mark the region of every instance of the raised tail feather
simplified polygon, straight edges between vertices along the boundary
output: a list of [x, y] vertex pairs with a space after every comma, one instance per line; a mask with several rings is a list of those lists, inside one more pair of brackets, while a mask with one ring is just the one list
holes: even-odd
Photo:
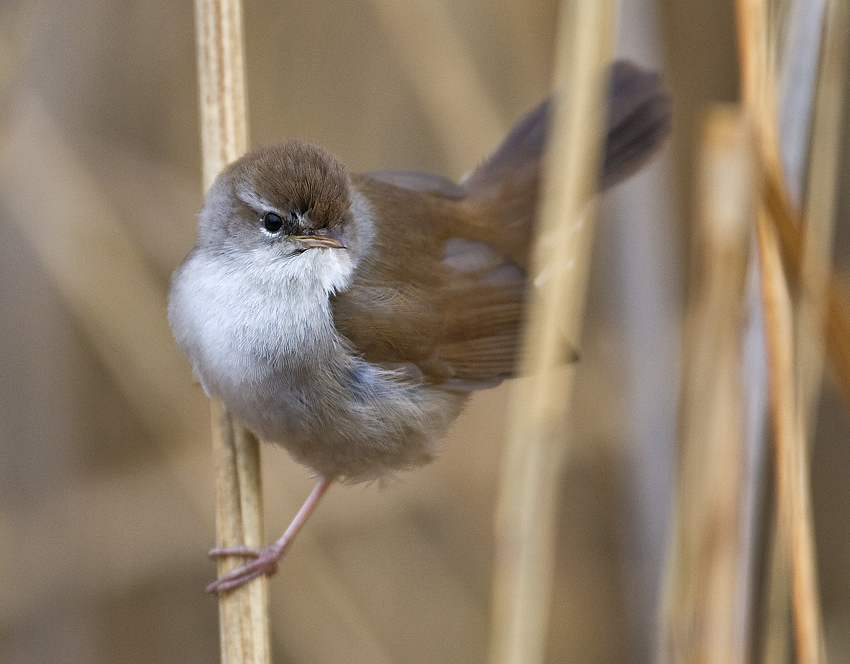
[[[617, 183], [637, 170], [650, 158], [663, 143], [670, 130], [671, 116], [671, 100], [658, 73], [643, 69], [628, 61], [617, 61], [612, 65], [606, 134], [600, 184], [603, 189]], [[548, 126], [551, 99], [547, 99], [516, 125], [494, 153], [477, 168], [464, 183], [470, 195], [477, 195], [494, 187], [503, 187], [506, 182], [538, 177]]]
[[[463, 184], [469, 202], [479, 207], [480, 213], [476, 235], [501, 249], [505, 254], [524, 267], [527, 261], [528, 245], [517, 238], [530, 238], [536, 208], [542, 158], [545, 145], [551, 102], [547, 99], [523, 119], [510, 133], [493, 154], [473, 171]], [[634, 173], [652, 157], [669, 134], [672, 102], [664, 87], [661, 77], [655, 72], [645, 70], [628, 61], [616, 61], [611, 70], [608, 116], [600, 179], [600, 188], [610, 187]], [[510, 245], [503, 244], [506, 238], [512, 239]]]
[[670, 131], [672, 111], [672, 100], [665, 90], [662, 78], [657, 72], [643, 70], [629, 61], [617, 61], [612, 68], [606, 140], [600, 184], [603, 189], [611, 186], [631, 175], [646, 163], [663, 143]]

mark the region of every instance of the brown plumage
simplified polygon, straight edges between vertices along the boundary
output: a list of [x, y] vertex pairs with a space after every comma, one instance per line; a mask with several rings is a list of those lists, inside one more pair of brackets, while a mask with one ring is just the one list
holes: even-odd
[[[549, 105], [546, 101], [518, 124], [497, 150], [460, 185], [428, 173], [389, 171], [352, 175], [330, 152], [297, 139], [253, 151], [227, 168], [212, 185], [200, 217], [198, 244], [173, 275], [168, 314], [176, 339], [188, 355], [203, 385], [262, 439], [283, 445], [297, 460], [312, 468], [322, 479], [289, 531], [250, 563], [220, 579], [210, 590], [221, 591], [273, 570], [292, 537], [332, 480], [365, 481], [431, 460], [438, 442], [474, 390], [491, 387], [515, 374], [517, 355]], [[605, 188], [639, 168], [656, 150], [669, 131], [670, 103], [658, 76], [624, 62], [613, 67], [606, 146], [600, 178]]]
[[[515, 373], [529, 257], [539, 186], [540, 168], [550, 103], [548, 99], [518, 124], [492, 156], [480, 165], [462, 185], [426, 173], [385, 171], [353, 176], [354, 185], [374, 204], [380, 226], [392, 230], [377, 238], [373, 250], [357, 267], [351, 287], [332, 299], [335, 326], [368, 361], [381, 364], [414, 363], [426, 380], [460, 389], [496, 384]], [[600, 184], [603, 189], [612, 186], [640, 168], [666, 137], [670, 124], [670, 101], [658, 76], [621, 61], [612, 69], [611, 100]], [[477, 246], [468, 245], [468, 261], [481, 260], [483, 264], [456, 270], [446, 258], [446, 243], [453, 240], [483, 243]], [[486, 257], [485, 246], [495, 251]]]

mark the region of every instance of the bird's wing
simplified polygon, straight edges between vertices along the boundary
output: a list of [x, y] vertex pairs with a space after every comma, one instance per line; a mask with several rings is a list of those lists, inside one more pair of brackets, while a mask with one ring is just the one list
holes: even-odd
[[453, 236], [454, 219], [460, 211], [460, 203], [439, 193], [427, 194], [367, 176], [355, 176], [354, 183], [381, 210], [396, 210], [403, 218], [375, 219], [378, 230], [368, 253], [361, 259], [349, 288], [331, 298], [336, 329], [350, 342], [353, 350], [367, 361], [384, 366], [404, 369], [411, 375], [420, 375], [424, 381], [460, 391], [490, 387], [513, 375], [525, 289], [525, 273], [482, 242]]
[[[394, 218], [381, 218], [372, 248], [357, 267], [351, 287], [332, 301], [337, 330], [351, 341], [353, 348], [370, 362], [406, 368], [426, 381], [454, 389], [474, 389], [494, 385], [515, 373], [527, 283], [524, 269], [528, 264], [549, 108], [547, 100], [518, 123], [492, 155], [478, 166], [460, 186], [439, 176], [413, 171], [381, 171], [355, 178], [354, 182], [381, 211], [393, 210]], [[644, 164], [661, 146], [670, 128], [671, 101], [659, 76], [622, 60], [612, 67], [609, 92], [607, 132], [599, 183], [609, 187]], [[565, 342], [565, 361], [571, 355]]]

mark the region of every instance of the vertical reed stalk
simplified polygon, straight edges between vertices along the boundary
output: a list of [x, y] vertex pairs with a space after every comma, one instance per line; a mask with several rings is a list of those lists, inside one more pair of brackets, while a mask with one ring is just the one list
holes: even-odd
[[579, 340], [593, 234], [595, 207], [592, 202], [600, 158], [604, 94], [613, 44], [616, 3], [612, 0], [596, 2], [565, 2], [561, 6], [554, 87], [557, 92], [544, 167], [542, 198], [532, 264], [532, 280], [536, 287], [531, 292], [520, 369], [525, 378], [515, 386], [496, 516], [496, 554], [493, 591], [491, 662], [495, 664], [536, 664], [544, 660], [554, 560], [556, 499], [560, 467], [565, 448], [562, 424], [568, 406], [573, 368], [563, 368], [570, 346]]
[[744, 535], [746, 483], [751, 477], [744, 441], [741, 368], [743, 303], [754, 183], [751, 140], [743, 113], [736, 107], [715, 106], [706, 121], [698, 175], [698, 203], [693, 265], [700, 267], [689, 304], [683, 356], [684, 360], [680, 405], [680, 452], [675, 527], [662, 618], [660, 662], [693, 662], [741, 664], [746, 661], [748, 612], [747, 597], [740, 587], [742, 579], [746, 579], [748, 554]]
[[[756, 220], [769, 373], [769, 391], [774, 432], [779, 550], [784, 551], [790, 564], [791, 604], [794, 628], [796, 661], [802, 664], [817, 664], [825, 658], [820, 616], [810, 496], [808, 459], [797, 379], [791, 301], [780, 255], [780, 242], [776, 222], [771, 217], [771, 208], [766, 189], [756, 215]], [[784, 202], [788, 200], [779, 155], [775, 102], [774, 44], [770, 40], [767, 9], [764, 0], [738, 0], [739, 42], [744, 99], [757, 132], [757, 147], [765, 179], [774, 186]], [[773, 576], [774, 581], [781, 583], [783, 574]]]
[[[819, 71], [812, 113], [808, 184], [806, 192], [804, 214], [801, 221], [802, 245], [799, 280], [799, 301], [794, 322], [797, 400], [797, 433], [801, 444], [800, 458], [793, 481], [793, 489], [801, 494], [796, 502], [811, 512], [811, 499], [808, 493], [809, 475], [809, 454], [815, 429], [817, 406], [822, 379], [832, 261], [832, 241], [835, 212], [837, 180], [840, 164], [841, 134], [848, 45], [848, 4], [846, 0], [827, 0], [823, 13]], [[814, 542], [804, 540], [796, 544], [803, 548], [801, 555], [811, 557], [810, 573], [794, 585], [794, 602], [810, 603], [809, 593], [817, 597], [816, 557]], [[819, 615], [808, 616], [812, 611], [806, 611], [808, 639], [816, 638], [820, 643], [804, 645], [813, 651], [809, 657], [825, 661], [826, 655]]]
[[822, 379], [826, 323], [837, 187], [842, 143], [841, 136], [848, 51], [848, 29], [850, 14], [847, 0], [827, 0], [824, 13], [821, 55], [812, 121], [808, 182], [803, 220], [805, 224], [800, 271], [800, 303], [796, 326], [797, 358], [800, 408], [805, 432], [809, 440], [814, 430], [814, 416]]
[[809, 466], [795, 392], [791, 301], [782, 266], [776, 229], [763, 208], [757, 216], [756, 225], [758, 239], [770, 381], [769, 387], [775, 442], [778, 532], [782, 549], [786, 552], [791, 568], [791, 590], [796, 659], [801, 664], [820, 664], [825, 656], [820, 623], [820, 610], [816, 582], [816, 567], [808, 475]]
[[[204, 190], [209, 189], [217, 174], [246, 151], [248, 145], [244, 78], [244, 59], [242, 41], [241, 0], [195, 0], [201, 116]], [[221, 547], [245, 546], [260, 547], [263, 537], [259, 452], [257, 440], [227, 412], [219, 401], [213, 397], [211, 405], [213, 451], [215, 462], [217, 545]], [[270, 660], [267, 584], [265, 576], [219, 596], [221, 661], [225, 664], [268, 664]], [[240, 557], [226, 557], [219, 560], [219, 575], [243, 563]]]

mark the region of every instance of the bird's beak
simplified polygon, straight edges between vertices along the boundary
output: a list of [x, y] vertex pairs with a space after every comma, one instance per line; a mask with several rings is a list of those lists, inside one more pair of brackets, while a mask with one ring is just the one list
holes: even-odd
[[304, 236], [296, 235], [292, 235], [288, 238], [297, 242], [307, 248], [334, 248], [345, 249], [346, 246], [339, 235], [331, 231], [326, 231], [311, 235]]

